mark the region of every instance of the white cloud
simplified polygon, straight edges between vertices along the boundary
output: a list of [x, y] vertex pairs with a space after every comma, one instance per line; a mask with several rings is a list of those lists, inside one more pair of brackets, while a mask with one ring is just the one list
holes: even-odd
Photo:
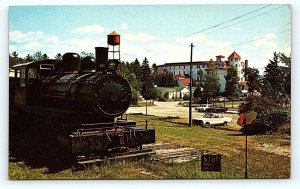
[[231, 27], [230, 30], [233, 31], [240, 31], [243, 30], [239, 27]]
[[79, 27], [71, 31], [74, 33], [82, 34], [93, 33], [101, 33], [105, 31], [106, 30], [103, 26], [94, 24], [90, 24], [92, 25], [87, 25]]
[[140, 33], [136, 34], [132, 33], [126, 33], [121, 36], [121, 37], [126, 40], [131, 41], [137, 41], [135, 42], [140, 41], [145, 42], [157, 40], [159, 39], [158, 37], [148, 34], [144, 33]]
[[276, 46], [275, 40], [276, 36], [276, 34], [272, 33], [268, 33], [264, 35], [259, 37], [254, 37], [254, 40], [257, 40], [253, 42], [255, 47], [268, 48], [275, 48]]
[[199, 42], [203, 42], [207, 40], [208, 39], [206, 35], [201, 33], [199, 33], [188, 37], [182, 38], [178, 38], [174, 41], [176, 42], [181, 43], [186, 43]]
[[30, 42], [24, 46], [24, 48], [30, 51], [34, 51], [36, 49], [40, 49], [42, 46], [42, 44], [36, 41], [32, 41], [34, 42]]
[[18, 42], [24, 39], [25, 34], [21, 33], [23, 32], [17, 31], [12, 31], [14, 32], [9, 32], [9, 40], [14, 42]]
[[17, 47], [14, 45], [9, 45], [9, 52], [13, 52], [17, 50]]
[[129, 27], [127, 23], [123, 23], [120, 25], [120, 29], [124, 30], [128, 30], [129, 28]]

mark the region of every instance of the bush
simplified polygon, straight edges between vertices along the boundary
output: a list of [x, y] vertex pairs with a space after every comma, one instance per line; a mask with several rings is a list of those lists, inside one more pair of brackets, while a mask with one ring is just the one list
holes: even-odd
[[190, 97], [189, 94], [186, 93], [183, 97], [183, 100], [189, 100]]
[[138, 105], [139, 97], [139, 92], [135, 90], [132, 90], [132, 97], [131, 104], [134, 105]]
[[[246, 100], [246, 104], [242, 104], [240, 107], [240, 112], [248, 112], [253, 110], [254, 111], [258, 113], [257, 118], [253, 123], [250, 127], [249, 125], [247, 132], [250, 134], [267, 133], [271, 133], [278, 132], [281, 128], [282, 130], [282, 125], [290, 125], [291, 119], [291, 111], [289, 106], [282, 106], [281, 104], [275, 103], [267, 98], [259, 97], [248, 97]], [[241, 131], [244, 133], [244, 127]]]

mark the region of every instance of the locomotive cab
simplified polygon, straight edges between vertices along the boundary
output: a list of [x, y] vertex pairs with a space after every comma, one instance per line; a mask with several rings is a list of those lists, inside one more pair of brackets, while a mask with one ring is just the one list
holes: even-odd
[[33, 105], [39, 105], [39, 93], [40, 81], [45, 78], [48, 77], [54, 73], [54, 67], [56, 60], [44, 60], [42, 61], [37, 61], [26, 63], [16, 65], [12, 67], [14, 77], [10, 79], [12, 80], [11, 83], [14, 92], [10, 98], [10, 102], [16, 105], [26, 106]]

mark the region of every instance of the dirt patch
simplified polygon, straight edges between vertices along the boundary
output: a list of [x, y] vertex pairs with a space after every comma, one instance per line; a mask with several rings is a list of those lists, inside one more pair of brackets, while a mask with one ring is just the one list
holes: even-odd
[[277, 146], [270, 144], [259, 144], [258, 149], [266, 152], [278, 155], [287, 156], [285, 157], [290, 157], [290, 151], [291, 153], [290, 146]]

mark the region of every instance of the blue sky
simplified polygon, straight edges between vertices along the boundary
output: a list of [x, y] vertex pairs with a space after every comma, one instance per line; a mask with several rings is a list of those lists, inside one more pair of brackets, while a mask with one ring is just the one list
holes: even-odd
[[[291, 27], [291, 11], [289, 6], [279, 5], [270, 5], [260, 10], [233, 21], [191, 36], [185, 37], [196, 32], [266, 6], [262, 4], [258, 5], [177, 5], [119, 6], [21, 6], [11, 7], [9, 11], [9, 52], [17, 51], [22, 56], [39, 51], [46, 53], [52, 58], [58, 53], [73, 51], [78, 53], [82, 51], [94, 52], [94, 46], [106, 46], [106, 35], [114, 30], [121, 35], [121, 60], [132, 62], [137, 57], [140, 61], [146, 56], [151, 63], [161, 64], [169, 62], [189, 61], [189, 45], [192, 41], [195, 45], [194, 52], [194, 60], [207, 60], [221, 54], [227, 58], [234, 50], [239, 53], [243, 60], [248, 59], [251, 67], [262, 68], [267, 64], [274, 51], [284, 52], [290, 55], [291, 49]], [[254, 40], [254, 41], [240, 45], [236, 44]]]

